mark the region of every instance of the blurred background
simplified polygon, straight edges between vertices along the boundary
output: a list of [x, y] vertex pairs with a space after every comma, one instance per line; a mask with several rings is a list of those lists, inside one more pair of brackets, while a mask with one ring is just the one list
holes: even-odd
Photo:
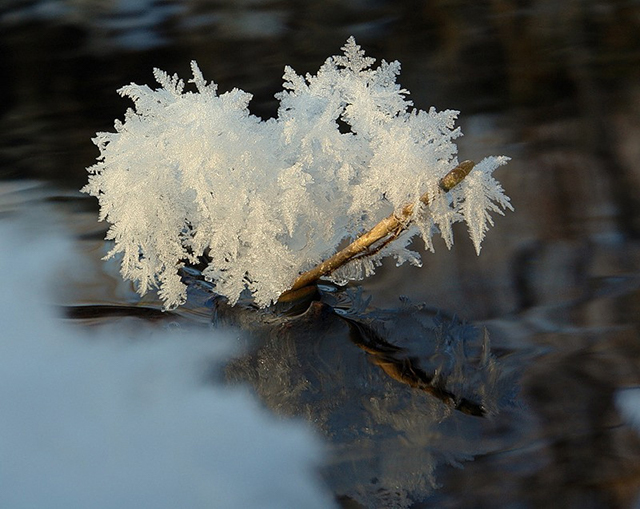
[[[300, 73], [315, 73], [326, 57], [337, 54], [351, 34], [371, 57], [403, 63], [399, 83], [410, 92], [416, 108], [458, 109], [464, 137], [459, 142], [459, 160], [505, 154], [513, 160], [496, 173], [516, 210], [496, 219], [477, 258], [462, 226], [451, 251], [437, 241], [435, 254], [424, 254], [424, 268], [386, 267], [364, 285], [378, 307], [395, 306], [401, 294], [488, 327], [494, 345], [504, 351], [534, 352], [521, 367], [523, 399], [534, 421], [526, 442], [533, 452], [477, 458], [462, 470], [445, 470], [438, 479], [443, 488], [421, 507], [633, 507], [640, 484], [640, 458], [637, 434], [626, 427], [615, 403], [619, 390], [640, 384], [640, 27], [639, 0], [220, 0], [0, 0], [0, 214], [32, 207], [34, 199], [64, 204], [68, 224], [79, 234], [100, 239], [105, 228], [95, 223], [97, 203], [76, 193], [99, 152], [90, 140], [96, 131], [108, 131], [130, 105], [114, 91], [129, 82], [153, 85], [152, 67], [189, 77], [189, 61], [196, 59], [205, 77], [218, 83], [220, 92], [237, 87], [253, 94], [252, 111], [263, 118], [274, 117], [285, 64]], [[93, 284], [90, 291], [63, 299], [75, 303], [117, 301], [112, 284]], [[19, 183], [26, 179], [41, 183], [36, 195]], [[516, 469], [533, 453], [536, 467]], [[491, 431], [497, 434], [510, 423], [497, 421]]]

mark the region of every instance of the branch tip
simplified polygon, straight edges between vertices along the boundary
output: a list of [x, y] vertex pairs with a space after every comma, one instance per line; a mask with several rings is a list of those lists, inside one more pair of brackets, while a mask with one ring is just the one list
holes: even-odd
[[465, 160], [445, 175], [440, 181], [439, 186], [445, 192], [447, 192], [460, 183], [468, 175], [475, 165], [473, 161], [469, 160]]
[[[290, 298], [293, 292], [313, 283], [321, 277], [325, 276], [352, 260], [359, 255], [369, 255], [377, 252], [400, 235], [408, 226], [414, 209], [414, 203], [409, 203], [403, 207], [399, 213], [395, 212], [378, 223], [373, 228], [356, 239], [348, 246], [312, 269], [300, 275], [289, 289], [281, 295], [280, 300]], [[463, 181], [476, 164], [467, 159], [451, 170], [440, 180], [439, 185], [441, 191], [448, 192]], [[387, 237], [382, 245], [372, 251], [370, 249], [373, 244]], [[425, 204], [429, 203], [428, 192], [419, 199]]]

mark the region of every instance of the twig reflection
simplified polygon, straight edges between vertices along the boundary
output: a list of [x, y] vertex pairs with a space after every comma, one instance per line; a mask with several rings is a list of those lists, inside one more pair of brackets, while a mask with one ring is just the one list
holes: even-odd
[[418, 358], [411, 355], [404, 349], [388, 342], [373, 329], [365, 324], [356, 321], [348, 317], [338, 315], [350, 325], [350, 340], [369, 354], [373, 363], [378, 366], [390, 377], [413, 388], [421, 390], [442, 401], [457, 410], [469, 415], [484, 417], [486, 412], [482, 405], [478, 404], [463, 397], [459, 397], [445, 388], [445, 380], [438, 375], [437, 371], [433, 374], [429, 374], [419, 367], [420, 362]]

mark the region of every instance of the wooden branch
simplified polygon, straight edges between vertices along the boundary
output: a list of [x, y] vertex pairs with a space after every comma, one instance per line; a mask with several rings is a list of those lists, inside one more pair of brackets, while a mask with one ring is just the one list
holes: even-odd
[[[352, 260], [358, 255], [365, 253], [375, 243], [391, 235], [395, 238], [409, 226], [414, 209], [414, 203], [409, 203], [403, 207], [399, 213], [395, 212], [378, 223], [370, 230], [359, 237], [343, 249], [328, 259], [298, 277], [289, 290], [283, 293], [280, 300], [286, 300], [293, 297], [295, 292], [311, 284]], [[461, 163], [449, 172], [440, 180], [439, 185], [442, 192], [447, 192], [464, 180], [476, 164], [472, 161], [468, 160]], [[429, 202], [428, 192], [419, 198], [427, 206]]]

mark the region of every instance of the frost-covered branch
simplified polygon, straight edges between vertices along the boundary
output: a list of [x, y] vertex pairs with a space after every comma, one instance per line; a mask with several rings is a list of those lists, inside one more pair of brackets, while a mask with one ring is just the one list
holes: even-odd
[[[311, 284], [349, 262], [354, 260], [357, 256], [368, 253], [377, 242], [382, 241], [384, 246], [388, 241], [394, 240], [409, 226], [415, 206], [412, 202], [403, 207], [399, 213], [394, 212], [375, 225], [372, 229], [358, 237], [357, 239], [334, 255], [298, 277], [290, 289], [280, 297], [285, 299], [288, 294]], [[462, 162], [441, 179], [439, 185], [442, 192], [448, 192], [462, 181], [476, 165], [473, 161], [467, 160]], [[429, 193], [424, 193], [419, 199], [424, 205], [429, 206]], [[376, 252], [380, 251], [376, 247]]]
[[[420, 255], [406, 248], [414, 235], [421, 235], [427, 249], [433, 250], [432, 236], [439, 231], [449, 248], [453, 243], [452, 224], [465, 220], [477, 252], [492, 221], [490, 213], [512, 208], [492, 171], [509, 160], [504, 156], [484, 158], [458, 185], [451, 185], [467, 163], [458, 164], [455, 140], [462, 132], [455, 125], [458, 111], [417, 110], [396, 81], [401, 64], [382, 61], [377, 68], [351, 37], [343, 48], [345, 54], [327, 59], [315, 75], [300, 76], [287, 66], [277, 118], [264, 121], [248, 112], [251, 94], [235, 89], [219, 95], [215, 83], [207, 83], [195, 62], [192, 66], [194, 90], [186, 91], [183, 80], [156, 69], [157, 90], [131, 83], [118, 91], [135, 103], [112, 133], [98, 133], [94, 141], [101, 151], [97, 163], [88, 169], [90, 176], [84, 190], [100, 202], [100, 219], [112, 223], [106, 238], [115, 242], [108, 256], [121, 256], [121, 275], [137, 283], [139, 294], [157, 287], [167, 310], [185, 302], [187, 289], [179, 274], [182, 266], [205, 262], [204, 277], [215, 284], [215, 291], [235, 304], [242, 293], [249, 293], [259, 307], [267, 307], [293, 286], [300, 287], [311, 277], [327, 276], [339, 284], [371, 275], [384, 256], [393, 256], [398, 263], [420, 264]], [[354, 246], [339, 252], [344, 243]]]

